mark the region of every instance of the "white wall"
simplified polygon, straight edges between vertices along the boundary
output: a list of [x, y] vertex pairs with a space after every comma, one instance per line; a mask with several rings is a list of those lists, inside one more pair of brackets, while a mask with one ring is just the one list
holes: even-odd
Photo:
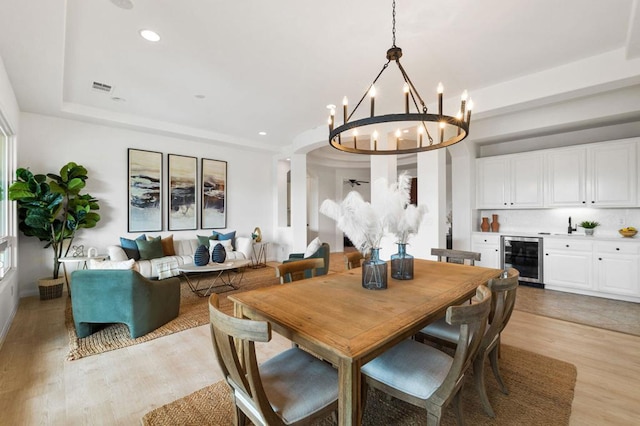
[[[200, 158], [206, 158], [227, 161], [228, 181], [227, 230], [236, 230], [238, 236], [249, 236], [257, 225], [261, 228], [264, 240], [272, 243], [273, 248], [278, 243], [273, 227], [273, 198], [275, 193], [272, 170], [272, 154], [244, 150], [141, 132], [27, 113], [21, 113], [21, 135], [18, 148], [18, 167], [28, 167], [36, 173], [58, 172], [61, 166], [72, 160], [88, 168], [89, 176], [86, 190], [100, 201], [101, 220], [96, 228], [80, 230], [74, 244], [96, 247], [99, 253], [104, 253], [107, 245], [118, 244], [120, 236], [127, 236], [127, 149], [132, 148], [162, 152], [166, 180], [167, 154], [177, 154], [198, 157], [198, 176], [200, 172]], [[19, 279], [21, 296], [37, 293], [36, 279], [51, 274], [52, 263], [50, 249], [45, 250], [37, 239], [21, 236], [19, 250]], [[153, 235], [166, 235], [173, 234], [176, 239], [193, 237], [197, 234], [208, 234], [212, 230], [180, 231], [167, 231], [166, 211], [164, 215], [165, 231], [146, 233]], [[269, 252], [269, 258], [275, 257]]]

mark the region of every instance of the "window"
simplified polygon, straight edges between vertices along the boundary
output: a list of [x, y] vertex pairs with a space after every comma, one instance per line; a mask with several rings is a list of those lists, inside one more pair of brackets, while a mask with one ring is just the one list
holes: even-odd
[[8, 170], [9, 148], [9, 140], [0, 120], [0, 280], [10, 268], [12, 263], [8, 232], [9, 226], [9, 210], [8, 189], [9, 181]]

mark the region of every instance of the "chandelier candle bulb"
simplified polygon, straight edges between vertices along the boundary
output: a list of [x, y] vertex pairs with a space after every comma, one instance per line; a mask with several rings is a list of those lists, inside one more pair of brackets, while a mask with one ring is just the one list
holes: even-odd
[[441, 117], [443, 114], [443, 90], [444, 90], [442, 82], [440, 82], [437, 87], [438, 101], [438, 113]]
[[395, 133], [396, 141], [396, 149], [399, 144], [399, 140], [400, 140], [402, 134], [400, 130], [401, 129], [397, 129]]
[[343, 119], [345, 125], [347, 123], [348, 115], [348, 100], [346, 96], [344, 96], [343, 101]]
[[358, 133], [357, 130], [354, 130], [353, 132], [353, 136], [354, 148], [358, 149], [357, 148], [357, 137]]
[[404, 95], [405, 107], [405, 111], [408, 115], [409, 111], [409, 86], [406, 82], [403, 87]]
[[444, 139], [444, 134], [445, 122], [441, 122], [440, 125], [440, 143], [442, 143]]
[[373, 141], [374, 151], [377, 150], [377, 144], [378, 132], [376, 129], [373, 133]]
[[468, 97], [468, 93], [466, 89], [462, 94], [461, 97], [461, 109], [460, 107], [461, 114], [461, 118], [459, 118], [463, 121], [466, 110], [466, 104]]
[[374, 117], [375, 113], [375, 101], [376, 91], [374, 86], [372, 84], [369, 94], [371, 102], [371, 117]]
[[424, 131], [422, 127], [423, 126], [419, 126], [417, 130], [418, 132], [418, 147], [421, 147], [423, 142], [423, 135]]
[[468, 125], [470, 123], [471, 113], [474, 105], [472, 99], [469, 99], [469, 101], [467, 107], [467, 116], [466, 121]]
[[[456, 119], [459, 121], [462, 121], [463, 114], [460, 110], [456, 115]], [[460, 127], [458, 127], [457, 134], [459, 135], [461, 131]]]
[[329, 117], [328, 120], [329, 130], [332, 131], [333, 129], [333, 121], [331, 117]]

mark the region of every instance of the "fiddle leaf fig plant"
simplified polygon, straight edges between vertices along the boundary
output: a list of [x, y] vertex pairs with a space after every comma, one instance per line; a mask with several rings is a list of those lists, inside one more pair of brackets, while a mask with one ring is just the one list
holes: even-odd
[[95, 227], [101, 216], [94, 211], [99, 209], [98, 200], [89, 194], [79, 194], [85, 188], [88, 177], [86, 168], [73, 162], [69, 162], [61, 168], [59, 174], [33, 174], [28, 168], [20, 168], [16, 170], [16, 180], [9, 188], [9, 199], [17, 202], [19, 229], [26, 236], [33, 236], [46, 243], [44, 248], [53, 248], [53, 279], [59, 278], [60, 266], [59, 258], [67, 256], [76, 233], [79, 229]]

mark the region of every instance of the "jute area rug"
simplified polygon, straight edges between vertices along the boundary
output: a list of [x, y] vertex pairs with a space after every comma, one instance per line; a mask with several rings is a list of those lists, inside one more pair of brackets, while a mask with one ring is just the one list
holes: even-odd
[[[175, 319], [155, 330], [143, 336], [133, 339], [130, 336], [128, 327], [124, 324], [109, 324], [99, 331], [84, 338], [78, 338], [73, 320], [71, 302], [68, 297], [65, 313], [65, 322], [68, 333], [70, 351], [67, 357], [68, 360], [75, 360], [85, 357], [146, 342], [161, 337], [205, 324], [209, 322], [208, 303], [208, 297], [199, 297], [192, 292], [183, 277], [181, 280], [181, 296], [179, 316]], [[237, 285], [239, 289], [221, 293], [229, 287], [222, 287], [215, 290], [220, 296], [220, 305], [222, 310], [229, 314], [233, 314], [233, 304], [226, 297], [235, 293], [272, 285], [279, 283], [279, 279], [275, 277], [275, 272], [272, 266], [258, 269], [246, 268], [242, 281]], [[200, 282], [201, 287], [206, 282]], [[210, 275], [209, 279], [214, 279]], [[201, 279], [206, 281], [206, 277]]]
[[[485, 415], [471, 380], [467, 381], [463, 389], [463, 409], [467, 425], [568, 425], [570, 416], [577, 371], [574, 365], [503, 344], [500, 362], [503, 378], [510, 391], [509, 395], [501, 394], [487, 364], [487, 393], [497, 416], [493, 420]], [[150, 412], [142, 418], [142, 425], [149, 426], [192, 425], [232, 425], [233, 405], [229, 388], [223, 380]], [[401, 425], [426, 425], [426, 414], [424, 410], [385, 395], [375, 390], [369, 390], [364, 412], [363, 425], [378, 426]], [[452, 408], [448, 406], [441, 425], [456, 425], [455, 417]], [[316, 426], [327, 426], [332, 424], [331, 417], [318, 422]]]

